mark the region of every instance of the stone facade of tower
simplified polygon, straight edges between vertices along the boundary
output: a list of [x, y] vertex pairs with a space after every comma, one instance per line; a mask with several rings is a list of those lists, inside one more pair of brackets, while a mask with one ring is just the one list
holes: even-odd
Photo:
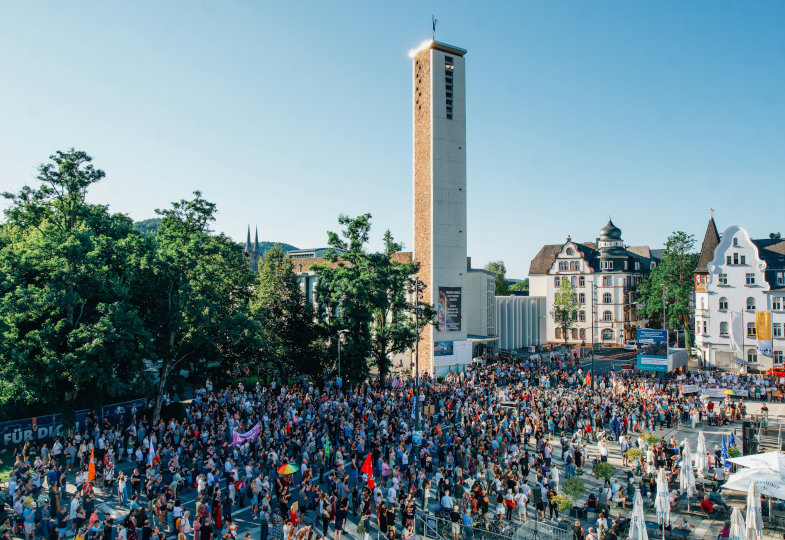
[[414, 260], [420, 264], [419, 278], [427, 286], [423, 298], [437, 310], [437, 324], [429, 326], [423, 333], [419, 346], [420, 371], [439, 374], [441, 367], [453, 367], [471, 360], [471, 346], [467, 340], [465, 311], [467, 262], [466, 227], [466, 120], [464, 50], [432, 40], [413, 53], [413, 106]]

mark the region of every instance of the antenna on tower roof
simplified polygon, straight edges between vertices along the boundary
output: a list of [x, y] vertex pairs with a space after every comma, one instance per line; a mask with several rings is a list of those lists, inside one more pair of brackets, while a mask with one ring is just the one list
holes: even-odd
[[710, 216], [712, 220], [714, 217], [714, 209], [712, 208], [710, 208]]
[[435, 41], [435, 33], [438, 22], [438, 21], [433, 14], [432, 17], [432, 37]]

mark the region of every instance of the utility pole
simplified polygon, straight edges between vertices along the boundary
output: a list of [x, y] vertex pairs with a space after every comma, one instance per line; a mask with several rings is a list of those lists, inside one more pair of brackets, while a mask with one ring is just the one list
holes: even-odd
[[662, 317], [663, 321], [663, 328], [666, 332], [666, 348], [669, 344], [669, 336], [666, 317], [666, 294], [667, 286], [663, 284], [662, 287], [663, 293], [662, 297], [663, 309]]
[[596, 274], [592, 281], [592, 310], [591, 333], [592, 354], [591, 363], [591, 389], [592, 397], [594, 397], [595, 379], [596, 378], [595, 371], [595, 331], [596, 309]]

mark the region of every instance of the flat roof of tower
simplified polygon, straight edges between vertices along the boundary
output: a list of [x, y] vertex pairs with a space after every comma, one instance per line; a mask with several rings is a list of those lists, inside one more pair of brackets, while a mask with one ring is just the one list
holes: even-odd
[[433, 40], [429, 40], [424, 42], [419, 46], [411, 51], [410, 52], [410, 56], [412, 57], [419, 52], [426, 49], [433, 49], [463, 57], [467, 52], [467, 50], [444, 43]]

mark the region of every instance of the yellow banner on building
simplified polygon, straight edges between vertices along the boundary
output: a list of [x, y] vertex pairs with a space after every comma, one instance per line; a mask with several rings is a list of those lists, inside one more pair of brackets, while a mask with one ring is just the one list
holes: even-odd
[[755, 313], [756, 323], [756, 330], [757, 344], [756, 346], [758, 353], [771, 357], [772, 351], [771, 313], [770, 311], [758, 311]]

